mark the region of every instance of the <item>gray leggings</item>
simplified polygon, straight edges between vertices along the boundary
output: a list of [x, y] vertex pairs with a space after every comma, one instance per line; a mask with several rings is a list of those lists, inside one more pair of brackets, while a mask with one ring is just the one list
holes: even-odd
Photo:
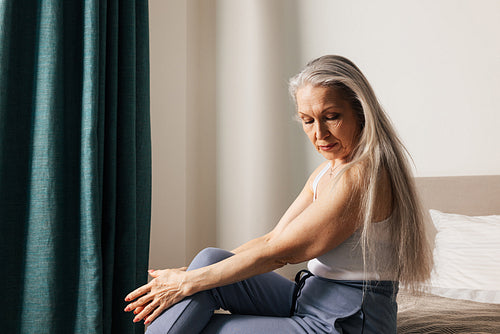
[[[273, 272], [252, 277], [241, 282], [201, 292], [185, 299], [167, 310], [148, 327], [146, 334], [201, 333], [233, 333], [246, 334], [271, 333], [275, 334], [314, 333], [361, 333], [365, 334], [378, 333], [396, 333], [396, 316], [397, 306], [394, 299], [393, 287], [398, 287], [391, 282], [365, 282], [368, 286], [363, 299], [363, 282], [355, 281], [334, 281], [310, 275], [301, 278], [299, 274], [295, 283]], [[218, 262], [234, 254], [215, 248], [207, 248], [199, 253], [188, 267], [188, 271]], [[232, 314], [214, 314], [214, 310], [222, 309], [230, 311]]]

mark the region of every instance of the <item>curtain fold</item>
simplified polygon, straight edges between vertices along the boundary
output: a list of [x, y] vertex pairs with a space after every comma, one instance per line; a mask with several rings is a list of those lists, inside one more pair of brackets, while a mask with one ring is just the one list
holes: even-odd
[[7, 306], [2, 312], [1, 333], [141, 333], [144, 327], [132, 324], [132, 315], [123, 312], [125, 295], [139, 285], [145, 283], [148, 257], [151, 198], [151, 160], [149, 116], [149, 51], [147, 1], [121, 0], [88, 0], [70, 1], [54, 0], [1, 0], [0, 6], [0, 243], [2, 300]]

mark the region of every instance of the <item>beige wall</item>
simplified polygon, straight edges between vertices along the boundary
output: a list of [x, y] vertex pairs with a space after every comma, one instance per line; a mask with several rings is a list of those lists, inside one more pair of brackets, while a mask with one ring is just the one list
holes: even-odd
[[153, 169], [152, 218], [150, 258], [150, 267], [159, 268], [166, 266], [180, 266], [184, 264], [186, 253], [185, 247], [186, 231], [186, 188], [185, 184], [186, 174], [186, 143], [185, 138], [186, 114], [186, 88], [187, 52], [186, 11], [184, 2], [172, 0], [150, 1], [150, 69], [151, 91], [151, 108]]
[[182, 266], [202, 247], [214, 245], [230, 248], [271, 228], [305, 181], [305, 177], [320, 161], [292, 119], [293, 109], [286, 94], [286, 80], [311, 58], [327, 53], [343, 54], [356, 62], [365, 73], [414, 158], [417, 176], [468, 175], [500, 174], [500, 160], [497, 145], [500, 141], [500, 102], [496, 97], [500, 88], [500, 45], [497, 41], [500, 28], [500, 2], [493, 0], [349, 1], [323, 0], [150, 0], [151, 78], [151, 105], [153, 152], [153, 207], [150, 263], [154, 267]]
[[153, 168], [153, 191], [150, 266], [156, 268], [182, 266], [202, 247], [215, 244], [215, 60], [215, 1], [207, 0], [194, 1], [168, 0], [150, 0], [151, 107]]

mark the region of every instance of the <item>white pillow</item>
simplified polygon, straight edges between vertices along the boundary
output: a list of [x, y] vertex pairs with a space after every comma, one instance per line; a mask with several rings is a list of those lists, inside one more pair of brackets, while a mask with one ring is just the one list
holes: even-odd
[[437, 230], [434, 253], [434, 267], [431, 277], [431, 293], [451, 298], [472, 300], [481, 302], [500, 303], [500, 215], [484, 216], [469, 216], [445, 213], [435, 210], [430, 210], [432, 220]]

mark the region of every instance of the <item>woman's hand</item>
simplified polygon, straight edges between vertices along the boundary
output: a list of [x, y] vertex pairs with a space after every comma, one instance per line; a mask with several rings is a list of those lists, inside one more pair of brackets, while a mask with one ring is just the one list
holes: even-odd
[[154, 278], [149, 283], [135, 290], [126, 296], [125, 301], [129, 302], [137, 299], [136, 301], [129, 304], [125, 309], [126, 312], [133, 311], [136, 316], [133, 322], [144, 320], [146, 324], [150, 323], [162, 313], [166, 309], [188, 296], [185, 288], [186, 268], [159, 270], [149, 270], [148, 272]]

